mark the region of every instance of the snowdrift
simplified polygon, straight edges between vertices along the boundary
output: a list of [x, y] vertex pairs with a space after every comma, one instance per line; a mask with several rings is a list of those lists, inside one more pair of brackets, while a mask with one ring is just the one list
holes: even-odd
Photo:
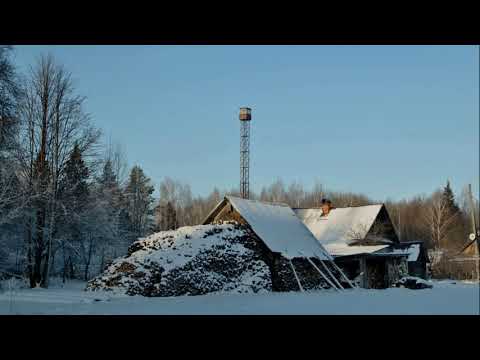
[[135, 242], [130, 246], [127, 256], [117, 259], [106, 269], [104, 273], [88, 282], [86, 287], [87, 291], [105, 290], [128, 295], [139, 295], [153, 297], [191, 295], [200, 295], [217, 292], [228, 293], [248, 293], [267, 292], [272, 290], [271, 276], [269, 268], [261, 258], [257, 243], [247, 228], [235, 222], [226, 222], [221, 224], [184, 227], [174, 231], [159, 232]]

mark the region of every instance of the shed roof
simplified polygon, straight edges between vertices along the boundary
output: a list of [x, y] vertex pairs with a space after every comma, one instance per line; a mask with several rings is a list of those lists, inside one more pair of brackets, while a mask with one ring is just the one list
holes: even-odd
[[224, 200], [218, 204], [207, 218], [205, 222], [223, 206], [227, 200], [250, 226], [255, 233], [268, 247], [271, 251], [280, 253], [287, 258], [300, 257], [313, 257], [317, 256], [324, 260], [329, 260], [333, 258], [330, 255], [288, 205], [270, 203], [244, 199], [227, 195]]

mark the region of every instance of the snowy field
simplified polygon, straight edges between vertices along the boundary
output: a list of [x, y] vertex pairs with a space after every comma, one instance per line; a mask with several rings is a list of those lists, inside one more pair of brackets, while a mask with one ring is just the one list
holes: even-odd
[[108, 293], [83, 292], [84, 282], [70, 282], [63, 288], [57, 285], [50, 289], [17, 289], [13, 291], [5, 290], [0, 294], [0, 314], [137, 314], [172, 314], [176, 315], [207, 314], [253, 314], [257, 315], [272, 314], [326, 314], [331, 315], [354, 314], [447, 314], [456, 314], [479, 315], [479, 284], [451, 281], [433, 281], [434, 289], [413, 290], [398, 288], [383, 290], [348, 290], [344, 292], [288, 293], [274, 293], [258, 295], [220, 295], [190, 296], [171, 298], [151, 298], [123, 296], [113, 296]]

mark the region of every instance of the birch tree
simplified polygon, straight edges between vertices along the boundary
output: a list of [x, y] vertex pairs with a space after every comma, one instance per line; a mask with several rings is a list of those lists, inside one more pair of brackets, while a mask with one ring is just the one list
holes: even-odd
[[429, 233], [431, 241], [435, 250], [447, 247], [446, 240], [452, 226], [458, 215], [456, 212], [452, 212], [446, 199], [441, 192], [437, 191], [432, 195], [431, 199], [427, 202], [424, 214], [424, 221]]

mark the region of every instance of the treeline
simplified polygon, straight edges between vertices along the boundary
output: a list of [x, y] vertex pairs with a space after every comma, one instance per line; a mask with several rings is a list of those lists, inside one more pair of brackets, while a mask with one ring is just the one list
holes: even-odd
[[0, 47], [0, 270], [2, 274], [25, 276], [32, 287], [48, 287], [49, 279], [53, 276], [87, 279], [101, 270], [108, 261], [125, 253], [126, 249], [132, 241], [151, 232], [150, 224], [154, 187], [141, 168], [135, 165], [125, 180], [125, 157], [121, 147], [110, 142], [105, 145], [102, 141], [101, 131], [96, 128], [91, 117], [84, 108], [85, 98], [77, 93], [70, 73], [51, 56], [41, 56], [27, 74], [18, 75], [11, 59], [12, 47]]
[[[139, 166], [128, 167], [122, 146], [104, 138], [84, 106], [85, 98], [78, 94], [69, 72], [51, 56], [41, 56], [27, 74], [18, 74], [12, 61], [12, 47], [0, 47], [0, 276], [20, 276], [28, 279], [30, 286], [48, 287], [50, 278], [59, 277], [63, 279], [88, 279], [98, 274], [112, 259], [125, 254], [127, 248], [132, 242], [153, 232], [199, 224], [222, 198], [225, 194], [238, 195], [238, 189], [221, 190], [216, 188], [207, 196], [194, 196], [188, 184], [166, 177], [159, 184], [159, 199], [154, 199], [154, 184]], [[429, 248], [445, 253], [452, 254], [464, 245], [471, 228], [469, 221], [470, 208], [464, 192], [457, 201], [449, 184], [431, 195], [398, 202], [390, 201], [386, 204], [402, 241], [424, 240]], [[259, 200], [286, 203], [293, 207], [317, 207], [325, 196], [337, 207], [365, 205], [377, 202], [364, 195], [331, 191], [317, 181], [310, 190], [298, 183], [284, 184], [280, 179], [250, 196]], [[452, 270], [451, 262], [438, 263], [437, 276], [468, 276], [469, 270]], [[476, 205], [478, 220], [478, 199]]]

